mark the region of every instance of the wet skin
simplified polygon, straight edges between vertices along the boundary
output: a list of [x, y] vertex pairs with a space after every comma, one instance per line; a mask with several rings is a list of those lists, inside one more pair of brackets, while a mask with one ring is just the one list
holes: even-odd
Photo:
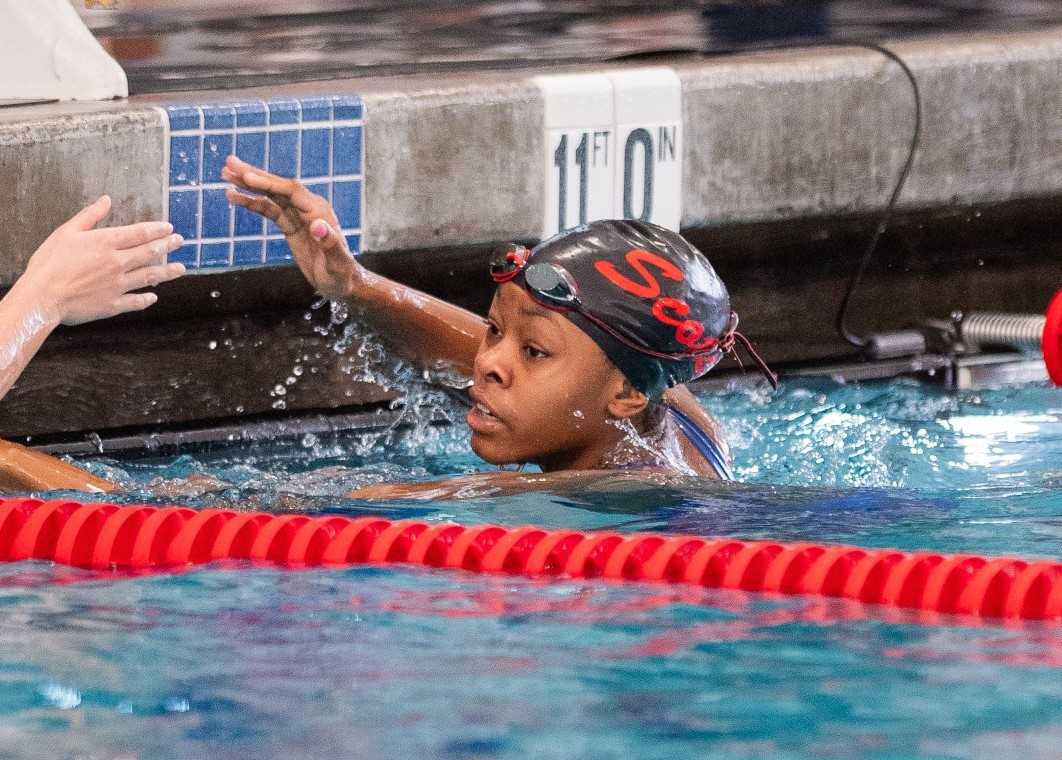
[[488, 325], [473, 364], [473, 384], [469, 393], [475, 405], [466, 417], [472, 432], [471, 447], [482, 459], [495, 464], [531, 462], [546, 470], [594, 469], [624, 435], [611, 421], [639, 414], [646, 406], [646, 397], [625, 387], [624, 378], [594, 342], [566, 318], [537, 304], [525, 290], [510, 282], [498, 288], [488, 316]]

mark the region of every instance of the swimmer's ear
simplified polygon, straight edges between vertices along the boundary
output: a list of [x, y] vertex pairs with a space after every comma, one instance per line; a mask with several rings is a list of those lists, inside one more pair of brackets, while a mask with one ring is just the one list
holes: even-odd
[[608, 413], [616, 419], [625, 419], [637, 416], [648, 407], [649, 400], [647, 396], [633, 387], [621, 374], [617, 372], [619, 376], [618, 381], [612, 384], [608, 405]]

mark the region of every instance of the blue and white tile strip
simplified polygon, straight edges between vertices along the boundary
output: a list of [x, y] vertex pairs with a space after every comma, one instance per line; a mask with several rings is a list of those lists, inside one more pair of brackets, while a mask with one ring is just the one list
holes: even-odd
[[292, 260], [290, 250], [277, 225], [228, 202], [220, 173], [227, 155], [233, 153], [253, 165], [265, 167], [276, 174], [299, 179], [312, 191], [331, 200], [351, 250], [356, 254], [361, 250], [364, 170], [363, 106], [359, 96], [338, 96], [277, 99], [223, 103], [169, 105], [162, 109], [167, 127], [168, 170], [166, 207], [168, 220], [187, 242], [170, 256], [171, 261], [181, 261], [191, 270], [239, 269], [286, 264]]

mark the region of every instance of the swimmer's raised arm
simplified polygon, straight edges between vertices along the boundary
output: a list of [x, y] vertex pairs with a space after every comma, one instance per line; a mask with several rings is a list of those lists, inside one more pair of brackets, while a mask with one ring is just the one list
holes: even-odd
[[[486, 321], [474, 313], [371, 272], [361, 265], [350, 253], [333, 209], [326, 199], [311, 192], [296, 180], [281, 177], [248, 164], [234, 156], [229, 156], [221, 176], [238, 188], [226, 191], [230, 201], [272, 220], [284, 232], [298, 266], [311, 285], [324, 297], [352, 305], [392, 349], [425, 368], [448, 366], [470, 377], [475, 356], [486, 330]], [[260, 194], [250, 196], [239, 189]]]
[[172, 235], [172, 225], [164, 222], [147, 222], [120, 227], [95, 229], [111, 210], [110, 197], [103, 196], [55, 230], [32, 255], [24, 272], [0, 303], [0, 398], [8, 391], [47, 337], [60, 324], [75, 325], [149, 307], [158, 299], [154, 293], [132, 292], [174, 279], [184, 273], [184, 266], [178, 263], [166, 264], [166, 256], [183, 242], [179, 235]]

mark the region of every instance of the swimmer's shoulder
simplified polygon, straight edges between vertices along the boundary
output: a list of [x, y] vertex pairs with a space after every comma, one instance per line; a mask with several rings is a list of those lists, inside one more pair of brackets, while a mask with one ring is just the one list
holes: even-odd
[[[732, 463], [730, 448], [725, 436], [717, 421], [708, 413], [690, 390], [685, 386], [678, 386], [668, 390], [664, 396], [664, 403], [684, 416], [710, 440], [728, 471]], [[717, 465], [708, 458], [689, 436], [676, 429], [679, 446], [686, 464], [698, 475], [716, 479], [724, 479], [724, 474]]]

